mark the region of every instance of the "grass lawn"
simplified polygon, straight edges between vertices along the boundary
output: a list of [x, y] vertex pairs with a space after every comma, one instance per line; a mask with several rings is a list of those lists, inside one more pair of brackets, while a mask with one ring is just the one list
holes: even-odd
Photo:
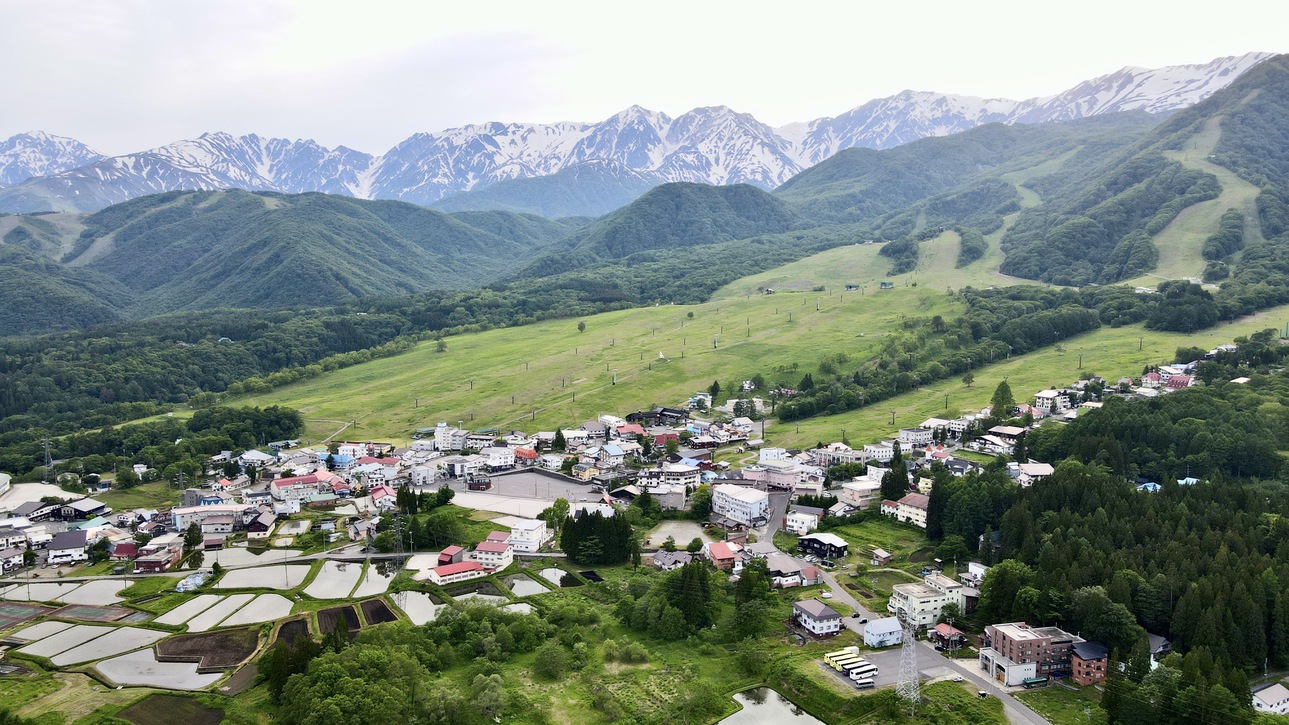
[[1101, 693], [1093, 687], [1081, 688], [1077, 691], [1072, 691], [1060, 686], [1052, 685], [1047, 687], [1015, 694], [1016, 697], [1041, 715], [1054, 725], [1071, 725], [1104, 724], [1106, 720], [1105, 713], [1100, 707]]
[[889, 518], [874, 515], [870, 520], [831, 529], [828, 531], [840, 536], [850, 544], [850, 563], [868, 564], [871, 551], [875, 548], [882, 548], [894, 556], [893, 564], [897, 566], [909, 563], [916, 553], [928, 545], [926, 538], [920, 531], [908, 526], [900, 524]]
[[120, 490], [116, 489], [100, 494], [95, 494], [94, 498], [108, 505], [115, 511], [126, 511], [137, 508], [155, 508], [161, 506], [174, 504], [179, 496], [179, 492], [170, 488], [170, 483], [163, 481], [148, 482], [127, 490]]

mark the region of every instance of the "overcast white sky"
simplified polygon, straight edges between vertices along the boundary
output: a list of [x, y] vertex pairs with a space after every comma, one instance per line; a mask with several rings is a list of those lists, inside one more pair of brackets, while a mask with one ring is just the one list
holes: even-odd
[[1050, 94], [1121, 67], [1198, 63], [1247, 51], [1289, 51], [1289, 4], [1280, 0], [1086, 0], [1082, 2], [900, 0], [773, 3], [656, 0], [652, 2], [396, 2], [381, 0], [111, 0], [107, 2], [0, 0], [0, 67], [6, 67], [0, 136], [37, 129], [77, 138], [108, 154], [126, 153], [215, 130], [301, 138], [379, 153], [413, 133], [484, 121], [599, 121], [632, 104], [676, 115], [697, 106], [724, 104], [773, 125], [837, 114], [864, 102], [908, 88], [991, 97], [1023, 98]]

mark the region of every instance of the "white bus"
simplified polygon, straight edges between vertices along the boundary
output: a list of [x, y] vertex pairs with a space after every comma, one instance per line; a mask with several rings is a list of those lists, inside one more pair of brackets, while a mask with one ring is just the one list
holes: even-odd
[[864, 662], [863, 658], [857, 655], [848, 654], [832, 658], [828, 663], [837, 671], [845, 671], [847, 668], [858, 664]]
[[855, 681], [854, 683], [857, 689], [870, 689], [875, 687], [874, 679], [870, 678], [865, 678]]
[[848, 675], [853, 680], [858, 680], [866, 677], [870, 677], [878, 672], [878, 668], [870, 663], [864, 662], [852, 666], [848, 668]]

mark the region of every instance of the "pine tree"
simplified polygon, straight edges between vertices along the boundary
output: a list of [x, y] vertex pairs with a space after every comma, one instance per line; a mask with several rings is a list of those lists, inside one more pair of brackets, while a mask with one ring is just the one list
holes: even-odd
[[565, 452], [567, 448], [567, 443], [565, 437], [562, 432], [562, 429], [557, 428], [552, 445], [552, 449], [557, 452]]
[[1004, 380], [997, 387], [991, 399], [991, 411], [992, 417], [1000, 419], [1010, 418], [1012, 409], [1017, 405], [1008, 382]]

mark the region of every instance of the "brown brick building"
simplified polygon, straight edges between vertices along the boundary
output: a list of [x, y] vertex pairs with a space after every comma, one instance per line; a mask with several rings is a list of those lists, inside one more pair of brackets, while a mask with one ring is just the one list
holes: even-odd
[[1071, 675], [1073, 644], [1085, 642], [1082, 638], [1068, 633], [1056, 627], [1032, 627], [1022, 622], [986, 626], [980, 653], [981, 668], [989, 671], [992, 676], [1008, 685], [1019, 685], [1024, 679], [1032, 677], [1056, 677]]
[[1095, 684], [1105, 680], [1108, 662], [1108, 651], [1105, 645], [1098, 642], [1085, 642], [1074, 643], [1071, 648], [1071, 678], [1074, 683], [1083, 686]]

